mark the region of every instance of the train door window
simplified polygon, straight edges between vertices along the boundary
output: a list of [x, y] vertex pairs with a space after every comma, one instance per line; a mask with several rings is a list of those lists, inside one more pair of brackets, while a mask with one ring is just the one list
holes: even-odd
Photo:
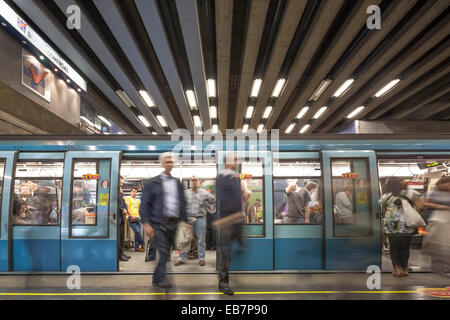
[[335, 237], [343, 236], [348, 237], [359, 237], [370, 236], [372, 232], [372, 218], [371, 197], [370, 182], [369, 165], [367, 159], [354, 159], [333, 159], [332, 162], [333, 218], [334, 232]]
[[[5, 161], [2, 159], [0, 159], [0, 208], [2, 207], [2, 203], [3, 187], [4, 176], [5, 166]], [[0, 217], [1, 219], [1, 214]]]
[[244, 203], [243, 209], [245, 214], [245, 224], [253, 225], [254, 224], [264, 224], [265, 216], [264, 186], [263, 173], [263, 165], [261, 161], [246, 161], [241, 164], [240, 176], [242, 185], [246, 185], [248, 189], [252, 192], [250, 199]]
[[74, 167], [72, 191], [72, 206], [71, 225], [97, 225], [97, 208], [98, 186], [99, 181], [97, 177], [98, 173], [98, 161], [92, 161], [88, 162], [80, 161], [76, 161]]
[[[323, 224], [323, 207], [321, 173], [321, 165], [319, 160], [311, 160], [307, 161], [297, 160], [283, 160], [273, 165], [273, 187], [274, 193], [273, 197], [274, 209], [274, 224]], [[309, 212], [305, 211], [309, 208]]]
[[60, 161], [19, 161], [16, 165], [16, 170], [14, 186], [14, 194], [12, 223], [15, 225], [56, 225], [60, 223], [61, 200], [62, 180], [64, 163]]

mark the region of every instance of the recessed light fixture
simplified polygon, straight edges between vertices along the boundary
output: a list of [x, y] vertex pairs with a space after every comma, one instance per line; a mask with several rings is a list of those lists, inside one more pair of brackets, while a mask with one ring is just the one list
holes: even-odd
[[350, 78], [352, 79], [347, 79], [339, 88], [334, 94], [333, 96], [336, 97], [340, 97], [346, 93], [349, 89], [352, 84], [353, 84], [354, 80], [354, 79]]
[[302, 134], [308, 130], [310, 126], [310, 124], [306, 124], [306, 126], [305, 124], [299, 132], [301, 134]]
[[44, 56], [42, 55], [39, 56], [40, 60], [44, 60]]
[[285, 131], [286, 134], [289, 134], [295, 126], [295, 123], [291, 123]]
[[196, 127], [202, 127], [202, 124], [199, 116], [198, 115], [194, 115], [193, 118], [195, 128]]
[[82, 91], [79, 87], [77, 90], [80, 94]]
[[244, 124], [243, 127], [242, 132], [245, 133], [248, 131], [249, 125], [248, 124]]
[[208, 96], [211, 97], [215, 97], [216, 95], [216, 91], [215, 80], [213, 79], [209, 79], [207, 80], [208, 88]]
[[400, 79], [397, 78], [397, 79], [391, 81], [374, 95], [377, 98], [382, 96], [388, 92], [396, 85], [397, 85], [400, 80]]
[[329, 85], [332, 81], [333, 80], [326, 79], [322, 81], [316, 90], [310, 98], [310, 100], [315, 101], [317, 101], [321, 95]]
[[198, 133], [199, 135], [203, 135], [203, 131], [201, 130], [199, 130]]
[[67, 83], [71, 83], [71, 80], [69, 79], [66, 80]]
[[264, 124], [259, 124], [257, 129], [257, 133], [261, 133], [264, 127]]
[[305, 106], [305, 108], [304, 106], [298, 114], [297, 114], [296, 118], [299, 119], [300, 119], [308, 112], [309, 108], [310, 107]]
[[252, 88], [251, 91], [251, 97], [258, 97], [259, 93], [262, 83], [262, 79], [255, 79], [253, 82]]
[[349, 114], [348, 114], [346, 118], [349, 119], [353, 118], [354, 117], [362, 111], [365, 107], [366, 106], [361, 106], [359, 107], [358, 107]]
[[158, 121], [162, 127], [167, 127], [167, 123], [165, 119], [162, 115], [157, 115], [156, 117]]
[[210, 116], [212, 119], [216, 119], [217, 117], [217, 107], [215, 106], [211, 106], [210, 109]]
[[319, 119], [327, 109], [326, 105], [325, 107], [324, 105], [323, 107], [319, 109], [313, 117], [315, 119]]
[[218, 125], [217, 124], [213, 124], [212, 127], [212, 133], [218, 133]]
[[153, 100], [150, 95], [149, 95], [147, 91], [143, 90], [139, 90], [139, 93], [142, 98], [147, 106], [150, 107], [155, 107], [155, 104]]
[[251, 119], [252, 115], [253, 115], [254, 107], [255, 106], [248, 106], [246, 111], [245, 118], [250, 119]]
[[111, 122], [106, 119], [106, 118], [101, 115], [100, 115], [97, 117], [109, 126], [111, 126]]
[[5, 27], [8, 25], [4, 22], [1, 22], [1, 25]]
[[147, 119], [142, 115], [139, 115], [138, 117], [139, 119], [146, 128], [147, 126], [147, 128], [151, 126]]
[[270, 118], [269, 117], [273, 109], [273, 107], [271, 106], [267, 106], [262, 117], [264, 119]]
[[53, 70], [56, 72], [60, 71], [56, 68]]
[[286, 82], [286, 79], [279, 79], [276, 84], [271, 96], [274, 97], [279, 97], [280, 94]]
[[22, 43], [25, 45], [27, 45], [27, 42], [24, 40], [22, 40]]
[[188, 103], [191, 108], [196, 108], [197, 106], [195, 95], [193, 90], [188, 90], [186, 91], [186, 95], [188, 102]]
[[88, 119], [84, 116], [80, 116], [80, 119], [84, 120], [85, 122], [92, 126], [94, 126], [94, 124]]
[[121, 90], [117, 90], [116, 93], [126, 105], [130, 108], [134, 105], [132, 101], [126, 93], [125, 91]]

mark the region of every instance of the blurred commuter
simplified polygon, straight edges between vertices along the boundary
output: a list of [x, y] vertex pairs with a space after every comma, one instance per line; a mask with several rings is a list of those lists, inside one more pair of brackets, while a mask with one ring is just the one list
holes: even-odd
[[401, 182], [402, 186], [401, 196], [408, 201], [415, 210], [420, 213], [422, 211], [423, 207], [423, 200], [420, 193], [416, 190], [408, 188], [408, 186], [409, 180], [404, 180]]
[[219, 271], [218, 278], [219, 282], [218, 286], [220, 291], [227, 295], [233, 295], [234, 291], [229, 286], [229, 268], [231, 256], [231, 244], [232, 240], [237, 239], [242, 246], [241, 227], [244, 219], [243, 206], [243, 201], [247, 203], [252, 193], [247, 189], [242, 189], [240, 180], [237, 175], [236, 171], [237, 163], [237, 158], [235, 154], [228, 154], [225, 158], [225, 169], [217, 176], [216, 183], [217, 199], [218, 219], [214, 225], [219, 229], [218, 252], [218, 267]]
[[288, 181], [288, 187], [284, 190], [287, 195], [287, 223], [292, 224], [306, 223], [310, 223], [310, 203], [311, 199], [310, 192], [314, 192], [317, 187], [315, 183], [311, 182], [307, 183], [304, 187], [299, 187], [296, 178], [292, 180]]
[[12, 223], [15, 225], [24, 225], [32, 223], [32, 218], [31, 213], [27, 210], [27, 206], [25, 202], [21, 199], [15, 199], [13, 206], [13, 212]]
[[247, 218], [246, 223], [248, 224], [252, 224], [259, 223], [259, 218], [261, 217], [260, 212], [261, 214], [261, 201], [259, 198], [255, 200], [255, 202], [247, 209], [246, 220]]
[[336, 219], [336, 223], [343, 224], [350, 224], [354, 222], [353, 210], [352, 195], [353, 191], [351, 186], [345, 186], [341, 192], [337, 193], [335, 199]]
[[165, 170], [159, 175], [146, 182], [144, 186], [140, 211], [140, 215], [144, 224], [144, 230], [148, 237], [153, 240], [153, 245], [159, 253], [159, 260], [153, 276], [153, 285], [163, 288], [170, 288], [171, 284], [166, 278], [166, 265], [170, 255], [170, 248], [174, 243], [178, 222], [187, 223], [186, 203], [182, 183], [171, 175], [175, 160], [173, 154], [169, 152], [160, 155], [160, 162]]
[[118, 196], [119, 198], [119, 212], [118, 216], [119, 236], [118, 242], [119, 244], [119, 260], [122, 261], [127, 261], [132, 257], [125, 254], [124, 241], [124, 231], [126, 220], [126, 218], [129, 213], [127, 204], [124, 198], [123, 188], [124, 182], [124, 178], [120, 176], [120, 191]]
[[383, 194], [379, 201], [383, 207], [384, 219], [383, 218], [384, 231], [389, 240], [391, 257], [394, 270], [393, 275], [397, 277], [403, 277], [408, 275], [407, 269], [409, 257], [411, 240], [415, 229], [407, 226], [404, 217], [402, 208], [401, 195], [402, 188], [401, 181], [397, 178], [394, 177], [389, 179], [384, 187]]
[[447, 209], [441, 208], [434, 211], [429, 219], [429, 223], [426, 228], [427, 232], [424, 237], [422, 247], [422, 253], [431, 256], [431, 267], [433, 271], [441, 273], [450, 273], [450, 176], [444, 176], [438, 181], [434, 200], [447, 207]]
[[423, 203], [424, 208], [422, 213], [423, 219], [427, 222], [434, 210], [449, 210], [450, 206], [450, 200], [446, 191], [445, 192], [446, 187], [450, 182], [450, 176], [442, 176], [437, 182], [435, 186], [435, 190], [431, 191], [426, 198]]
[[140, 216], [139, 211], [141, 202], [137, 197], [138, 190], [136, 188], [132, 188], [131, 192], [131, 196], [124, 198], [128, 206], [129, 212], [130, 213], [128, 217], [127, 222], [130, 227], [133, 231], [135, 235], [135, 239], [134, 243], [136, 252], [145, 252], [145, 243], [142, 234], [142, 225]]
[[[215, 202], [215, 199], [207, 190], [199, 189], [200, 185], [200, 181], [197, 177], [193, 176], [190, 180], [192, 188], [185, 191], [186, 209], [189, 223], [192, 225], [198, 240], [198, 257], [200, 266], [205, 266], [205, 254], [206, 218], [208, 207]], [[186, 247], [181, 248], [179, 258], [175, 265], [176, 266], [186, 263], [187, 253], [192, 245]]]
[[[216, 220], [217, 216], [216, 211], [216, 201], [207, 208], [208, 215], [207, 213], [206, 217], [207, 222], [206, 235], [206, 250], [210, 250], [215, 251], [216, 249], [216, 236], [217, 238], [216, 230], [212, 227], [212, 223]], [[215, 198], [216, 194], [214, 191], [211, 191], [212, 196]]]
[[15, 196], [15, 201], [22, 200], [25, 204], [27, 206], [26, 210], [27, 214], [27, 218], [28, 224], [42, 224], [42, 205], [38, 197], [32, 194], [38, 187], [34, 188], [34, 183], [27, 183], [21, 183], [19, 186], [19, 194]]

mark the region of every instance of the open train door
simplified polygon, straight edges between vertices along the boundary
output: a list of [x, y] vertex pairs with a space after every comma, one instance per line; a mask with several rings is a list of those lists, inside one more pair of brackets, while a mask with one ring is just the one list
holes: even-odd
[[76, 152], [67, 152], [65, 160], [61, 233], [61, 268], [63, 272], [70, 266], [79, 267], [81, 271], [118, 271], [117, 251], [117, 232], [119, 177], [120, 152], [89, 151], [81, 152]]
[[371, 265], [378, 265], [381, 269], [380, 214], [380, 207], [378, 203], [379, 196], [377, 172], [376, 155], [374, 151], [322, 151], [324, 173], [326, 226], [325, 230], [326, 254], [326, 270], [364, 270]]
[[4, 272], [9, 270], [9, 250], [8, 241], [10, 229], [9, 226], [9, 219], [10, 205], [12, 205], [10, 194], [12, 187], [12, 182], [14, 163], [16, 155], [16, 151], [1, 151], [0, 154], [0, 271]]

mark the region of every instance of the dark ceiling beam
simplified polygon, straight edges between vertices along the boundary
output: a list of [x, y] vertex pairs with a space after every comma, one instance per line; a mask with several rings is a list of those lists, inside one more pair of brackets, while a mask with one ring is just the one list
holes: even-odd
[[445, 109], [450, 108], [450, 94], [447, 94], [433, 101], [422, 108], [416, 111], [415, 114], [414, 119], [425, 120], [431, 119], [433, 117], [437, 114], [441, 112], [447, 110]]
[[226, 0], [215, 0], [216, 39], [217, 59], [217, 76], [216, 80], [218, 103], [219, 130], [224, 133], [227, 127], [227, 126], [229, 91], [230, 67], [231, 43], [233, 12], [233, 5], [234, 1]]
[[272, 114], [268, 120], [266, 126], [266, 130], [281, 128], [275, 124], [280, 117], [283, 118], [282, 111], [287, 112], [284, 107], [292, 95], [296, 96], [298, 92], [300, 82], [304, 72], [320, 45], [335, 18], [342, 7], [346, 2], [342, 0], [336, 0], [334, 1], [321, 1], [319, 9], [304, 12], [301, 23], [301, 29], [304, 33], [300, 35], [302, 38], [300, 47], [296, 50], [296, 54], [289, 71], [289, 75], [282, 95], [276, 101]]
[[[324, 122], [328, 122], [321, 127], [321, 131], [330, 129], [350, 113], [353, 109], [366, 103], [369, 98], [390, 81], [394, 79], [423, 55], [429, 48], [434, 46], [444, 39], [446, 35], [445, 31], [440, 28], [445, 27], [446, 22], [443, 18], [446, 6], [444, 1], [436, 1], [435, 5], [424, 12], [420, 9], [407, 18], [411, 19], [399, 29], [396, 34], [399, 34], [399, 38], [371, 65], [359, 77], [343, 98], [332, 100], [325, 115], [313, 122], [311, 132]], [[390, 95], [396, 92], [395, 88], [386, 94]]]

